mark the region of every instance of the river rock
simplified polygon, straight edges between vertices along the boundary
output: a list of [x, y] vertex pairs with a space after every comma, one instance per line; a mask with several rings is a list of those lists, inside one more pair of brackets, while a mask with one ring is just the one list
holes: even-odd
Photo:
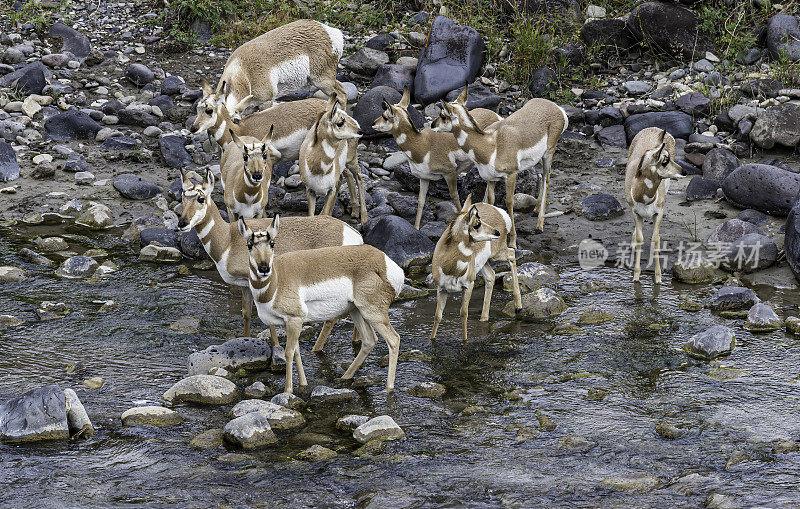
[[343, 388], [338, 389], [320, 385], [314, 388], [311, 394], [311, 401], [317, 403], [340, 403], [357, 399], [358, 395], [355, 390]]
[[76, 223], [95, 229], [100, 229], [108, 227], [112, 225], [114, 220], [110, 208], [100, 203], [91, 202], [88, 208], [76, 219]]
[[192, 448], [200, 450], [213, 449], [220, 447], [223, 443], [224, 439], [224, 431], [219, 428], [213, 428], [202, 432], [194, 437], [189, 444]]
[[343, 431], [353, 432], [355, 429], [364, 424], [371, 419], [367, 416], [357, 415], [350, 414], [342, 417], [337, 420], [336, 424], [336, 428]]
[[159, 138], [159, 145], [161, 153], [167, 166], [174, 168], [182, 168], [191, 164], [192, 160], [185, 147], [187, 141], [186, 137], [177, 135], [169, 135]]
[[728, 270], [748, 273], [767, 268], [771, 266], [776, 262], [778, 255], [778, 249], [774, 241], [765, 235], [754, 233], [744, 235], [733, 242], [722, 258], [723, 267]]
[[711, 299], [711, 309], [718, 312], [723, 311], [736, 311], [750, 308], [760, 300], [754, 292], [748, 288], [725, 286], [715, 291]]
[[118, 190], [123, 197], [135, 200], [146, 200], [154, 197], [161, 193], [161, 187], [134, 174], [120, 174], [115, 177], [113, 183], [114, 187]]
[[0, 266], [0, 283], [14, 283], [23, 281], [27, 278], [27, 274], [25, 270], [21, 268], [12, 266]]
[[274, 403], [258, 399], [249, 399], [237, 403], [230, 412], [231, 417], [237, 418], [252, 412], [258, 412], [264, 415], [273, 429], [282, 430], [290, 429], [300, 427], [305, 424], [305, 420], [300, 412], [278, 405]]
[[90, 257], [80, 255], [78, 256], [73, 256], [64, 261], [56, 272], [58, 276], [66, 278], [83, 278], [88, 277], [94, 274], [99, 266], [97, 261]]
[[627, 148], [627, 139], [623, 125], [613, 125], [611, 126], [605, 127], [598, 131], [596, 135], [597, 139], [604, 148], [614, 147], [619, 148]]
[[712, 283], [721, 280], [723, 277], [722, 273], [715, 267], [715, 264], [709, 261], [692, 260], [688, 259], [679, 259], [673, 264], [672, 273], [674, 279], [684, 283], [693, 284]]
[[766, 233], [752, 223], [736, 218], [727, 220], [717, 226], [707, 240], [707, 244], [712, 245], [722, 243], [732, 243], [744, 236], [748, 234], [753, 234], [766, 235]]
[[507, 303], [503, 310], [503, 314], [508, 317], [534, 321], [546, 320], [562, 313], [568, 308], [563, 298], [550, 288], [544, 287], [533, 292], [527, 293], [522, 295], [522, 310], [517, 314], [513, 301]]
[[694, 129], [694, 123], [691, 116], [681, 111], [669, 111], [667, 112], [656, 112], [640, 113], [631, 115], [625, 119], [624, 125], [628, 143], [632, 141], [636, 134], [642, 130], [649, 127], [657, 127], [663, 129], [676, 138], [687, 139]]
[[729, 150], [725, 148], [714, 148], [706, 154], [702, 167], [703, 171], [703, 177], [719, 182], [721, 182], [740, 165], [738, 158]]
[[37, 62], [38, 65], [30, 64], [15, 72], [5, 76], [3, 81], [7, 82], [7, 86], [13, 87], [21, 92], [24, 96], [37, 95], [41, 95], [47, 84], [46, 74], [41, 63]]
[[785, 321], [786, 327], [786, 331], [794, 335], [800, 335], [800, 318], [792, 316], [793, 317], [787, 317]]
[[208, 405], [222, 405], [232, 403], [238, 399], [239, 391], [234, 383], [222, 377], [210, 375], [193, 375], [179, 381], [163, 394], [162, 399], [170, 405], [187, 402]]
[[188, 370], [190, 375], [201, 374], [207, 374], [212, 367], [220, 367], [232, 372], [242, 369], [253, 371], [269, 369], [271, 361], [271, 349], [267, 341], [255, 338], [245, 337], [239, 337], [227, 341], [220, 345], [210, 346], [204, 350], [190, 354], [188, 361]]
[[11, 146], [4, 141], [0, 140], [0, 182], [7, 182], [15, 180], [20, 177], [20, 168], [16, 156], [16, 154]]
[[257, 381], [245, 388], [244, 393], [244, 397], [251, 399], [256, 399], [261, 398], [265, 396], [267, 392], [267, 388], [265, 384], [261, 381]]
[[87, 114], [81, 111], [75, 110], [71, 110], [48, 117], [45, 121], [45, 130], [48, 138], [57, 141], [66, 141], [80, 139], [94, 139], [97, 134], [101, 129], [100, 125]]
[[695, 201], [703, 199], [711, 199], [717, 197], [717, 192], [722, 185], [717, 181], [699, 176], [694, 176], [686, 187], [686, 201]]
[[[470, 110], [477, 108], [483, 108], [496, 111], [501, 101], [501, 98], [480, 82], [476, 81], [468, 86], [468, 97], [466, 107]], [[451, 102], [456, 100], [456, 99], [463, 89], [462, 87], [448, 93], [444, 99]]]
[[690, 115], [697, 116], [703, 115], [708, 111], [711, 100], [703, 94], [698, 92], [692, 92], [680, 96], [675, 102], [675, 105], [681, 110]]
[[296, 458], [299, 460], [304, 461], [314, 462], [328, 460], [338, 456], [338, 453], [332, 450], [318, 444], [315, 444], [297, 454]]
[[139, 141], [128, 136], [113, 136], [104, 140], [101, 146], [107, 150], [136, 150], [139, 146]]
[[91, 46], [89, 38], [77, 30], [60, 22], [54, 22], [48, 30], [48, 36], [61, 38], [62, 43], [61, 52], [67, 52], [71, 53], [76, 57], [80, 59], [86, 58], [91, 53]]
[[770, 107], [760, 112], [750, 132], [750, 139], [758, 146], [765, 149], [770, 149], [777, 145], [792, 148], [796, 147], [800, 142], [800, 104], [789, 102], [779, 105]]
[[349, 57], [342, 59], [341, 64], [344, 67], [357, 74], [371, 76], [375, 74], [378, 69], [383, 65], [388, 64], [389, 60], [388, 54], [384, 51], [367, 47], [362, 47]]
[[159, 118], [149, 112], [136, 108], [125, 108], [118, 111], [117, 114], [118, 120], [121, 124], [137, 126], [145, 128], [151, 126], [157, 126], [160, 122]]
[[624, 82], [622, 86], [627, 93], [633, 96], [637, 96], [646, 94], [652, 88], [651, 84], [643, 81], [637, 80], [632, 80]]
[[630, 13], [627, 19], [627, 28], [635, 41], [641, 42], [654, 51], [690, 59], [699, 51], [705, 49], [706, 43], [699, 29], [700, 22], [697, 14], [693, 11], [677, 4], [665, 3], [652, 1], [640, 4]]
[[720, 356], [729, 354], [734, 348], [736, 343], [734, 333], [729, 327], [718, 325], [710, 328], [703, 332], [696, 334], [685, 344], [683, 348], [689, 355], [706, 360], [710, 360]]
[[30, 391], [11, 399], [0, 405], [0, 441], [9, 443], [59, 439], [67, 439], [78, 434], [85, 436], [92, 436], [94, 430], [83, 406], [75, 393], [72, 389], [63, 390], [56, 385], [50, 385]]
[[382, 440], [391, 440], [405, 438], [405, 433], [398, 424], [388, 415], [385, 415], [373, 418], [356, 428], [353, 433], [353, 437], [358, 441], [363, 444], [375, 439]]
[[140, 87], [152, 82], [155, 78], [153, 71], [143, 64], [136, 63], [129, 66], [125, 71], [125, 75], [128, 80], [135, 85]]
[[228, 422], [223, 429], [225, 440], [246, 449], [255, 449], [264, 447], [277, 443], [277, 438], [272, 430], [268, 420], [266, 416], [259, 412], [251, 412]]
[[606, 193], [601, 193], [588, 196], [580, 201], [580, 214], [592, 221], [599, 221], [609, 219], [623, 215], [623, 208], [621, 204], [613, 195]]
[[793, 206], [787, 218], [785, 229], [784, 245], [787, 261], [789, 265], [794, 273], [796, 278], [800, 281], [800, 196], [795, 201]]
[[786, 14], [778, 14], [771, 17], [767, 25], [766, 34], [766, 46], [772, 58], [777, 59], [786, 58], [794, 63], [800, 60], [800, 18]]
[[763, 164], [745, 164], [732, 172], [723, 182], [723, 191], [728, 201], [742, 208], [750, 208], [774, 215], [786, 216], [794, 203], [794, 199], [800, 192], [800, 175], [774, 166]]
[[749, 331], [754, 332], [768, 332], [778, 330], [782, 328], [783, 322], [771, 307], [763, 303], [756, 303], [749, 309], [744, 328]]
[[408, 393], [414, 396], [426, 398], [437, 398], [443, 396], [446, 391], [446, 387], [441, 384], [433, 382], [423, 382], [416, 385], [409, 389]]
[[420, 51], [414, 85], [414, 96], [416, 103], [429, 104], [445, 97], [447, 93], [473, 81], [484, 64], [486, 46], [479, 33], [473, 28], [460, 26], [452, 20], [438, 15], [434, 20], [430, 30], [427, 45]]
[[413, 95], [413, 82], [416, 71], [416, 67], [404, 65], [390, 64], [384, 64], [379, 67], [369, 88], [374, 88], [380, 86], [386, 86], [394, 89], [401, 94], [407, 86]]
[[[401, 93], [394, 89], [388, 86], [378, 86], [369, 90], [361, 96], [353, 109], [353, 116], [358, 122], [366, 138], [385, 135], [373, 129], [374, 121], [383, 114], [384, 109], [383, 102], [385, 100], [391, 104], [395, 104], [399, 102], [401, 98]], [[421, 113], [410, 105], [407, 108], [411, 121], [417, 128], [421, 128], [424, 124], [425, 120]]]
[[277, 405], [295, 410], [299, 409], [303, 407], [305, 403], [303, 399], [293, 394], [284, 392], [285, 393], [280, 393], [272, 397], [270, 401]]
[[151, 243], [157, 243], [163, 246], [177, 248], [180, 244], [180, 234], [176, 231], [165, 228], [154, 228], [145, 228], [139, 232], [139, 240], [140, 246], [145, 246]]
[[364, 243], [374, 246], [384, 252], [403, 269], [416, 265], [424, 265], [430, 261], [434, 251], [435, 245], [428, 237], [418, 231], [408, 221], [398, 216], [388, 215], [370, 219], [363, 229]]
[[183, 417], [178, 413], [165, 407], [157, 406], [143, 406], [139, 407], [134, 407], [127, 410], [121, 415], [121, 419], [124, 426], [143, 426], [141, 425], [164, 427], [173, 426], [179, 424], [183, 421]]
[[[526, 262], [517, 266], [518, 281], [521, 293], [528, 293], [534, 291], [541, 287], [554, 287], [559, 282], [559, 276], [553, 267], [535, 262]], [[506, 274], [503, 279], [503, 286], [505, 290], [511, 292], [513, 289], [513, 280], [511, 274]]]
[[151, 243], [141, 248], [138, 259], [142, 261], [159, 262], [157, 261], [172, 262], [182, 261], [183, 255], [178, 248], [163, 246], [153, 243]]

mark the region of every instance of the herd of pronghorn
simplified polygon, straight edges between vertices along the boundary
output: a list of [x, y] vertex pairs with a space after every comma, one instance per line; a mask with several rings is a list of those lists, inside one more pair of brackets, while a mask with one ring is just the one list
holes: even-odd
[[[404, 271], [382, 251], [365, 244], [357, 229], [331, 216], [344, 168], [353, 214], [365, 224], [367, 215], [356, 146], [361, 135], [359, 123], [346, 112], [346, 95], [335, 74], [343, 49], [343, 35], [339, 30], [311, 20], [299, 20], [270, 31], [238, 47], [228, 59], [216, 90], [205, 81], [192, 132], [207, 132], [222, 148], [220, 172], [229, 222], [225, 222], [211, 196], [216, 180], [211, 170], [203, 178], [183, 173], [182, 211], [178, 226], [183, 232], [194, 228], [224, 281], [243, 288], [242, 311], [248, 337], [253, 300], [261, 320], [270, 327], [273, 345], [277, 345], [276, 325], [286, 327], [286, 392], [292, 392], [294, 363], [301, 386], [307, 384], [297, 343], [304, 323], [326, 322], [312, 351], [321, 351], [336, 319], [349, 314], [355, 324], [354, 339], [361, 337], [361, 349], [342, 377], [350, 380], [375, 345], [377, 331], [389, 347], [388, 392], [393, 390], [400, 338], [389, 320], [388, 308], [404, 286]], [[468, 304], [478, 272], [486, 282], [481, 320], [486, 322], [495, 278], [490, 259], [510, 263], [515, 307], [522, 308], [515, 258], [516, 236], [513, 205], [517, 172], [543, 162], [543, 176], [538, 199], [538, 229], [543, 230], [550, 171], [558, 139], [569, 123], [564, 110], [550, 100], [533, 99], [506, 118], [486, 109], [466, 109], [467, 87], [454, 102], [441, 102], [441, 113], [428, 128], [417, 129], [408, 118], [409, 94], [407, 88], [398, 104], [383, 103], [384, 113], [373, 122], [375, 130], [392, 134], [421, 183], [415, 225], [419, 229], [429, 182], [444, 177], [457, 212], [436, 245], [431, 270], [437, 286], [437, 304], [431, 339], [435, 337], [449, 292], [464, 291], [461, 307], [462, 337], [466, 341]], [[674, 161], [675, 139], [660, 128], [648, 128], [638, 133], [630, 146], [624, 193], [635, 218], [633, 244], [636, 255], [634, 279], [639, 280], [643, 217], [656, 216], [652, 248], [656, 251], [669, 178], [681, 176], [681, 169]], [[308, 197], [308, 217], [264, 218], [274, 163], [297, 160]], [[474, 204], [471, 197], [460, 203], [456, 177], [474, 164], [487, 185], [484, 202]], [[273, 100], [311, 84], [329, 96], [329, 101], [313, 98], [277, 104]], [[494, 206], [494, 185], [505, 178], [507, 211]], [[267, 109], [233, 121], [252, 102]], [[326, 196], [321, 216], [315, 216], [316, 196]], [[654, 252], [656, 283], [661, 280], [658, 252]]]

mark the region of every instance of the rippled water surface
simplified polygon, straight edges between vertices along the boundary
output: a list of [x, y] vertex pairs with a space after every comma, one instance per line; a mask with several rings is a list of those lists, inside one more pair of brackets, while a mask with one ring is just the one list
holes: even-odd
[[[13, 314], [27, 321], [23, 326], [0, 330], [0, 400], [52, 382], [76, 389], [98, 431], [89, 441], [0, 446], [0, 506], [65, 506], [168, 505], [206, 507], [219, 505], [352, 507], [465, 506], [557, 507], [562, 506], [645, 507], [700, 506], [710, 493], [724, 493], [743, 505], [800, 506], [800, 453], [779, 454], [771, 451], [774, 440], [800, 440], [798, 373], [800, 369], [800, 341], [782, 331], [754, 336], [742, 329], [742, 321], [718, 319], [706, 310], [693, 314], [677, 308], [681, 296], [707, 301], [714, 287], [664, 284], [656, 294], [649, 280], [634, 290], [629, 273], [608, 267], [585, 273], [576, 266], [560, 267], [559, 291], [571, 306], [558, 322], [575, 321], [588, 306], [601, 307], [613, 316], [601, 325], [582, 325], [568, 334], [553, 332], [553, 324], [503, 323], [499, 311], [510, 295], [496, 290], [490, 326], [478, 323], [482, 289], [472, 296], [469, 345], [461, 345], [457, 299], [452, 298], [435, 344], [427, 341], [436, 300], [432, 297], [395, 304], [390, 316], [402, 339], [401, 350], [420, 349], [432, 360], [399, 364], [396, 393], [388, 398], [378, 386], [360, 390], [360, 400], [344, 407], [306, 409], [307, 428], [281, 436], [277, 447], [244, 455], [234, 449], [194, 450], [187, 444], [198, 432], [225, 425], [227, 408], [180, 407], [187, 421], [173, 428], [122, 428], [119, 415], [132, 405], [153, 402], [185, 373], [188, 354], [236, 335], [241, 327], [238, 292], [231, 291], [212, 270], [179, 275], [178, 266], [143, 263], [119, 240], [119, 232], [73, 236], [61, 227], [20, 228], [0, 227], [0, 265], [22, 265], [31, 276], [22, 283], [0, 285], [0, 314]], [[72, 251], [104, 247], [121, 269], [100, 281], [57, 279], [53, 269], [21, 261], [17, 254], [36, 234], [66, 234]], [[408, 439], [392, 443], [370, 460], [351, 455], [359, 444], [334, 428], [336, 418], [349, 413], [372, 415], [390, 414], [404, 428]], [[331, 384], [352, 357], [351, 326], [340, 321], [322, 355], [313, 355], [309, 340], [301, 345], [310, 385]], [[729, 357], [709, 363], [692, 360], [678, 349], [693, 334], [719, 322], [735, 328], [738, 346]], [[798, 314], [798, 295], [763, 289], [758, 292], [782, 316]], [[295, 453], [317, 442], [339, 451], [339, 458], [309, 465], [292, 459]], [[67, 303], [72, 310], [64, 319], [38, 322], [34, 310], [45, 300]], [[438, 381], [448, 388], [442, 399], [409, 396], [408, 389], [423, 381]], [[357, 375], [375, 375], [384, 383], [386, 369], [379, 365], [387, 347], [380, 342]], [[203, 319], [201, 334], [182, 334], [169, 330], [169, 324], [184, 314]], [[654, 433], [654, 425], [665, 419], [685, 429], [684, 437], [669, 441]], [[241, 382], [261, 380], [277, 393], [282, 387], [282, 374], [262, 373]], [[744, 451], [751, 459], [724, 470], [728, 458], [734, 450]], [[80, 382], [96, 375], [106, 379], [101, 390], [86, 390]], [[588, 292], [580, 289], [590, 280], [605, 284], [606, 290]], [[101, 301], [115, 300], [118, 309], [100, 314]], [[538, 417], [546, 417], [557, 425], [551, 432], [540, 428]]]

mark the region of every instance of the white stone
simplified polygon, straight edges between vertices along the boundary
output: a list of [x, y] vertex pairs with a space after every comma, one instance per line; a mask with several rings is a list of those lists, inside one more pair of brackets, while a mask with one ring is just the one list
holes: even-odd
[[362, 444], [374, 439], [389, 440], [397, 439], [405, 437], [405, 433], [389, 415], [376, 417], [357, 427], [353, 433], [354, 438]]
[[175, 404], [183, 402], [189, 402], [203, 404], [212, 404], [219, 405], [232, 403], [238, 397], [238, 389], [234, 383], [224, 378], [211, 375], [195, 375], [180, 380], [162, 395], [162, 399], [169, 404]]
[[94, 182], [95, 178], [94, 174], [90, 172], [86, 171], [83, 171], [75, 173], [75, 178], [76, 184], [83, 185], [90, 185]]
[[170, 426], [179, 424], [184, 418], [178, 413], [168, 408], [159, 406], [144, 406], [142, 407], [134, 407], [123, 412], [121, 419], [124, 426], [148, 425], [155, 426]]
[[36, 166], [37, 165], [44, 163], [49, 163], [53, 161], [53, 159], [52, 155], [48, 154], [39, 154], [33, 158], [33, 162]]

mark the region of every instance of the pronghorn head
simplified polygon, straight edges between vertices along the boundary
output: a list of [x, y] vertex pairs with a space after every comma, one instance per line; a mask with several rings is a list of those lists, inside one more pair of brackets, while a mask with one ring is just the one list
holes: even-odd
[[670, 134], [663, 130], [659, 130], [661, 131], [653, 138], [649, 140], [649, 144], [652, 148], [646, 151], [641, 160], [640, 165], [637, 171], [637, 176], [657, 175], [660, 179], [679, 178], [686, 176], [685, 170], [675, 162], [675, 140]]
[[209, 169], [206, 173], [205, 179], [199, 184], [192, 181], [186, 173], [181, 169], [183, 194], [182, 195], [182, 212], [178, 222], [178, 228], [184, 232], [190, 231], [194, 227], [205, 217], [214, 187], [215, 179], [213, 174]]
[[467, 129], [471, 129], [483, 134], [483, 130], [477, 124], [469, 112], [466, 107], [468, 96], [468, 88], [466, 85], [464, 89], [453, 102], [441, 101], [441, 111], [439, 116], [433, 120], [431, 126], [432, 130], [439, 132], [451, 132], [456, 128]]
[[340, 140], [359, 139], [363, 134], [359, 124], [355, 119], [346, 113], [337, 100], [337, 95], [333, 94], [329, 100], [325, 111], [320, 118], [319, 125], [325, 132], [327, 138], [334, 138]]
[[268, 133], [261, 141], [249, 142], [245, 142], [235, 134], [233, 130], [229, 130], [231, 136], [233, 141], [241, 151], [244, 164], [244, 175], [249, 185], [257, 185], [261, 183], [264, 178], [271, 178], [273, 163], [280, 157], [280, 153], [271, 143], [274, 127], [272, 124]]
[[480, 219], [478, 208], [472, 203], [471, 194], [467, 198], [461, 209], [452, 221], [452, 230], [468, 237], [473, 242], [493, 241], [499, 238], [501, 234], [498, 230], [490, 226]]
[[390, 132], [394, 129], [397, 129], [400, 125], [401, 120], [404, 120], [406, 124], [410, 125], [419, 132], [410, 120], [409, 114], [407, 109], [410, 103], [410, 93], [408, 87], [406, 86], [400, 101], [396, 104], [392, 105], [384, 99], [383, 104], [384, 110], [381, 116], [374, 121], [373, 127], [376, 131], [383, 132]]
[[210, 84], [203, 78], [202, 83], [203, 97], [198, 101], [197, 108], [197, 115], [190, 129], [192, 133], [203, 132], [215, 126], [220, 115], [218, 107], [222, 102], [219, 95], [215, 93]]
[[274, 256], [275, 239], [278, 233], [279, 227], [279, 216], [276, 214], [270, 226], [263, 230], [252, 230], [247, 224], [246, 219], [240, 218], [238, 224], [247, 246], [249, 253], [251, 274], [257, 279], [268, 278], [271, 273]]

